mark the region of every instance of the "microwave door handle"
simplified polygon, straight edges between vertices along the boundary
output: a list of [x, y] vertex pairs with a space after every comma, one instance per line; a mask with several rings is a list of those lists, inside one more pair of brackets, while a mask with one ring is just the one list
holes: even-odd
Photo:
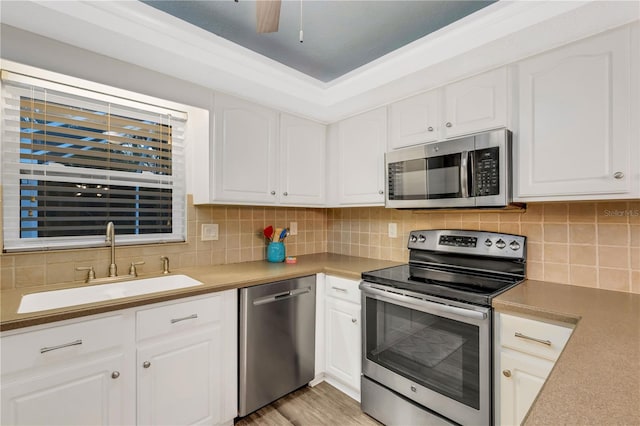
[[462, 198], [469, 198], [468, 183], [468, 151], [462, 151], [461, 155], [460, 176], [460, 182], [461, 194]]

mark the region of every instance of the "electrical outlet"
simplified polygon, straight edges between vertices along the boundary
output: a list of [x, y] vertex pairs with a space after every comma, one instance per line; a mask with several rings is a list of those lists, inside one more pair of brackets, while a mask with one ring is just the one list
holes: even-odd
[[218, 240], [219, 230], [219, 225], [217, 224], [202, 224], [201, 231], [201, 240], [204, 241]]
[[397, 223], [389, 223], [388, 226], [388, 237], [391, 238], [397, 238]]
[[298, 229], [297, 222], [291, 222], [289, 228], [290, 235], [297, 235], [298, 231]]

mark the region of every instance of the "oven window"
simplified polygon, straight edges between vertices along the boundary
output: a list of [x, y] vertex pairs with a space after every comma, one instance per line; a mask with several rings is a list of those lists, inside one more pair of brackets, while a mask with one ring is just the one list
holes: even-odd
[[480, 401], [479, 391], [480, 385], [479, 362], [479, 328], [476, 326], [367, 297], [366, 302], [366, 324], [365, 345], [367, 359], [412, 381], [473, 408], [479, 409]]
[[453, 154], [437, 157], [429, 158], [427, 162], [427, 180], [428, 194], [430, 199], [445, 198], [456, 198], [461, 196], [460, 185], [460, 178], [461, 154]]

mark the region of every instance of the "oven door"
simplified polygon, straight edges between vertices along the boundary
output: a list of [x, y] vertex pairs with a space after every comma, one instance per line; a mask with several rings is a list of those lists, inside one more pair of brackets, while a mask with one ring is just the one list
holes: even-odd
[[474, 136], [437, 143], [434, 143], [392, 152], [386, 153], [387, 185], [387, 194], [386, 207], [395, 208], [428, 208], [451, 207], [470, 207], [475, 206], [475, 201], [469, 192], [472, 186], [469, 180], [472, 166], [470, 162], [471, 154], [474, 149]]
[[431, 297], [395, 289], [390, 292], [381, 287], [364, 282], [360, 286], [362, 291], [363, 357], [363, 375], [435, 412], [459, 424], [489, 425], [491, 421], [491, 367], [491, 309], [450, 301], [445, 304], [433, 302]]

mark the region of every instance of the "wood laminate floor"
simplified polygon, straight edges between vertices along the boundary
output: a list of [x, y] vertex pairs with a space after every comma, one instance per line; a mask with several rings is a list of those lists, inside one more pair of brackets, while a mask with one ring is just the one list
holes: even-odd
[[340, 426], [353, 425], [377, 426], [382, 425], [361, 411], [359, 403], [325, 382], [323, 382], [314, 387], [304, 387], [239, 420], [234, 425], [239, 426], [261, 425], [272, 426], [289, 426], [342, 425]]

